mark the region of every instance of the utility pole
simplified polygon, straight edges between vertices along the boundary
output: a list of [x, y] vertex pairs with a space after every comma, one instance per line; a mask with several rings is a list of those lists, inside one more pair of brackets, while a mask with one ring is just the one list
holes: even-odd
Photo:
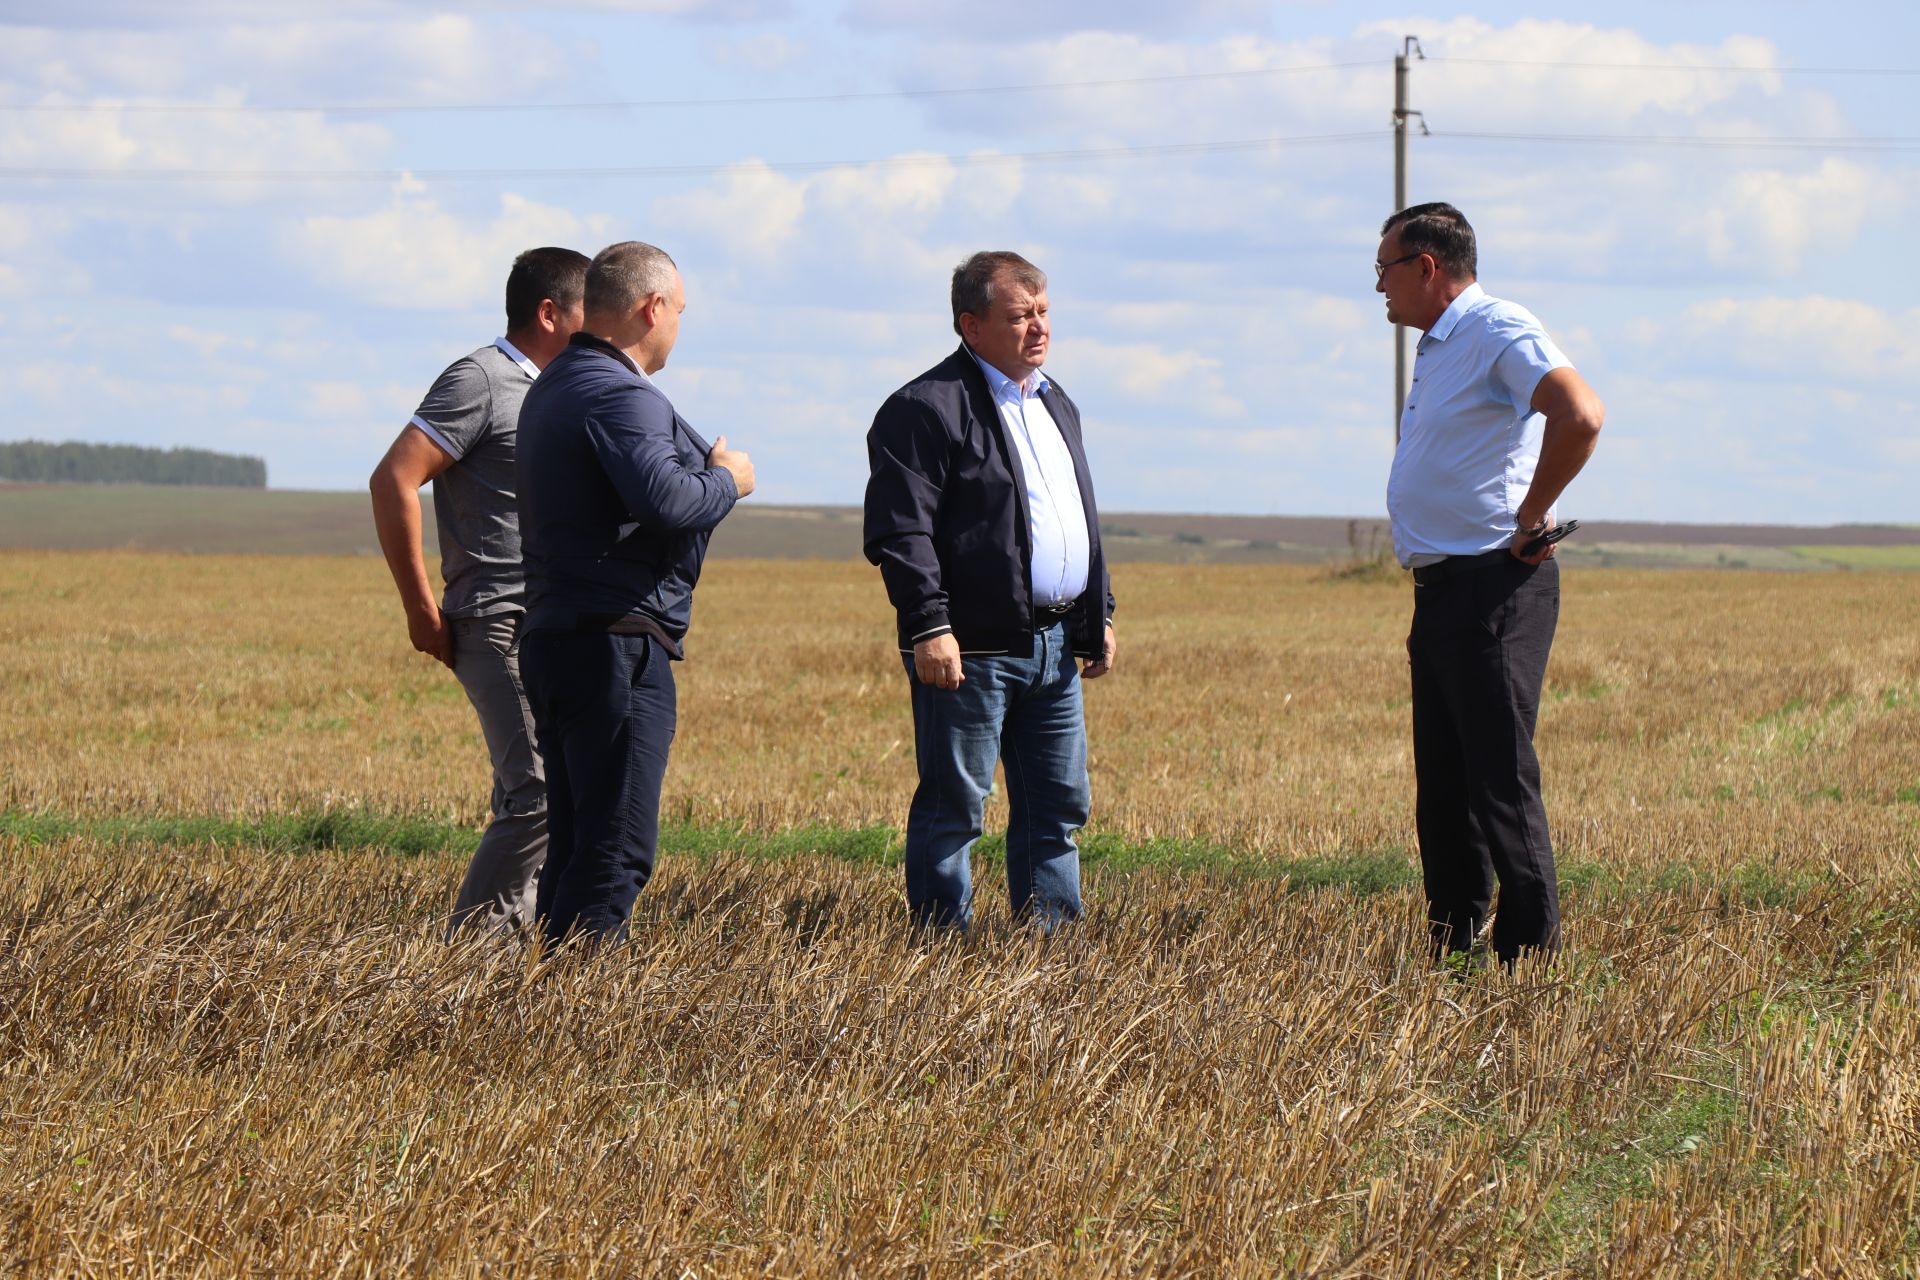
[[[1409, 35], [1404, 38], [1403, 49], [1394, 59], [1395, 95], [1393, 126], [1395, 165], [1394, 212], [1408, 207], [1407, 181], [1408, 159], [1408, 126], [1410, 117], [1420, 116], [1422, 132], [1426, 134], [1427, 128], [1422, 113], [1408, 108], [1409, 57], [1425, 58], [1416, 36]], [[1394, 440], [1399, 443], [1401, 418], [1408, 392], [1408, 370], [1405, 326], [1396, 324], [1393, 335], [1395, 358]]]

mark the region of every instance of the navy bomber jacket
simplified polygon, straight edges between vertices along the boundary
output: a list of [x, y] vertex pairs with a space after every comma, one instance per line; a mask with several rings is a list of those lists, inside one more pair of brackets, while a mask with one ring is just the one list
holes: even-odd
[[738, 496], [731, 472], [707, 464], [710, 446], [676, 413], [663, 393], [619, 350], [600, 338], [580, 332], [534, 381], [522, 408], [518, 436], [518, 499], [528, 598], [526, 629], [599, 627], [637, 618], [657, 625], [675, 651], [689, 626], [692, 597], [711, 532], [732, 509]]
[[[870, 472], [864, 503], [864, 547], [867, 558], [879, 567], [897, 613], [899, 647], [906, 653], [918, 642], [951, 630], [964, 654], [1030, 656], [1033, 650], [1030, 529], [1023, 475], [983, 373], [963, 343], [954, 354], [889, 396], [877, 413], [867, 438]], [[1102, 550], [1094, 491], [1086, 462], [1078, 410], [1055, 382], [1041, 395], [1072, 456], [1085, 511], [1090, 546], [1089, 587], [1065, 622], [1073, 649], [1079, 656], [1098, 659], [1115, 607]]]

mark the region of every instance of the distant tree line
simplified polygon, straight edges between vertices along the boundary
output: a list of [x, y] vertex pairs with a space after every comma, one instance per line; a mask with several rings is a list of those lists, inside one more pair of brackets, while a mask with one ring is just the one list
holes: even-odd
[[265, 459], [190, 448], [159, 449], [128, 445], [99, 445], [73, 442], [57, 443], [30, 441], [0, 442], [0, 479], [24, 482], [189, 485], [265, 488], [267, 480]]

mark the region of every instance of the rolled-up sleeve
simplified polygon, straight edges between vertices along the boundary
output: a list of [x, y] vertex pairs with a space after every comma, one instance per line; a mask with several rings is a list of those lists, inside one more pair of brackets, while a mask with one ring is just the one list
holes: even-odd
[[621, 387], [599, 396], [586, 421], [587, 433], [607, 475], [633, 520], [645, 528], [663, 531], [705, 531], [716, 527], [739, 499], [731, 472], [721, 466], [688, 470], [680, 460], [673, 436], [674, 421], [671, 406], [656, 390]]

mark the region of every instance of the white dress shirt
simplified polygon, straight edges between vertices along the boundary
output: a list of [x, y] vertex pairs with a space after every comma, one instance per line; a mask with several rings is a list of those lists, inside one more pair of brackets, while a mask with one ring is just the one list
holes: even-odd
[[1402, 566], [1420, 566], [1451, 556], [1478, 554], [1509, 545], [1517, 529], [1516, 512], [1531, 486], [1541, 447], [1544, 417], [1531, 409], [1532, 395], [1547, 372], [1572, 365], [1533, 315], [1516, 304], [1490, 297], [1475, 283], [1460, 294], [1421, 339], [1386, 491], [1395, 551]]
[[1087, 589], [1091, 548], [1084, 507], [1071, 452], [1039, 393], [1049, 385], [1044, 373], [1037, 369], [1022, 383], [1016, 383], [975, 353], [974, 357], [984, 372], [1007, 435], [1018, 456], [1026, 492], [1031, 551], [1030, 581], [1034, 606], [1060, 605], [1076, 599]]

